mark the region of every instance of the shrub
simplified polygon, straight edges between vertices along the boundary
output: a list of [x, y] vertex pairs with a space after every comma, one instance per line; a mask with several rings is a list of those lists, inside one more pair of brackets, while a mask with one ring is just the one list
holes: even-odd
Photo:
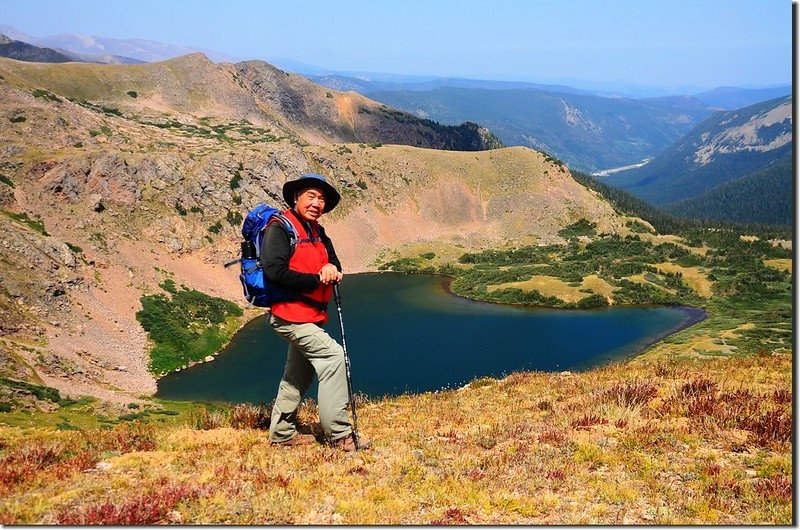
[[683, 384], [680, 390], [680, 396], [685, 398], [690, 397], [694, 397], [706, 394], [712, 394], [716, 392], [717, 388], [717, 383], [711, 379], [705, 378], [699, 378]]
[[608, 420], [599, 416], [595, 414], [587, 414], [571, 422], [572, 427], [578, 430], [587, 430], [595, 425], [603, 425], [608, 424]]
[[24, 482], [33, 476], [38, 471], [54, 464], [60, 460], [62, 455], [62, 449], [53, 447], [47, 447], [36, 446], [32, 447], [26, 447], [18, 452], [13, 452], [0, 459], [0, 488], [5, 488]]
[[61, 102], [62, 100], [50, 91], [42, 89], [35, 89], [32, 91], [32, 95], [37, 98], [48, 100], [54, 102]]
[[754, 436], [754, 443], [759, 446], [766, 447], [776, 443], [783, 443], [791, 440], [792, 432], [792, 418], [790, 414], [785, 414], [781, 411], [775, 410], [769, 410], [755, 417], [745, 419], [743, 427], [752, 432]]
[[61, 397], [59, 391], [54, 388], [5, 378], [0, 377], [0, 385], [25, 391], [35, 396], [37, 399], [49, 401], [55, 403], [63, 403], [64, 401]]
[[583, 218], [559, 230], [558, 235], [566, 239], [579, 236], [592, 236], [596, 235], [596, 229], [597, 223], [591, 222], [584, 218]]
[[237, 226], [241, 224], [243, 220], [243, 217], [241, 213], [237, 211], [236, 212], [228, 210], [227, 213], [226, 218], [229, 224], [233, 226]]
[[177, 294], [178, 290], [173, 279], [168, 278], [158, 285], [162, 288], [162, 289], [171, 294]]
[[146, 412], [138, 412], [134, 413], [129, 413], [120, 415], [118, 419], [121, 421], [126, 421], [128, 422], [138, 420], [148, 415]]
[[470, 523], [466, 518], [464, 513], [460, 508], [454, 507], [446, 510], [443, 517], [432, 520], [430, 524], [435, 526], [454, 525], [465, 525]]
[[564, 432], [560, 430], [552, 429], [547, 429], [539, 435], [538, 439], [540, 443], [546, 443], [558, 447], [566, 440], [566, 436]]
[[791, 501], [793, 497], [793, 492], [792, 481], [784, 476], [779, 475], [774, 477], [757, 481], [754, 488], [757, 494], [768, 501], [787, 502]]
[[135, 91], [132, 90], [125, 93], [132, 98], [136, 98], [138, 97], [138, 93]]
[[245, 429], [245, 428], [266, 430], [269, 429], [271, 410], [264, 405], [255, 405], [248, 403], [243, 404], [238, 404], [234, 406], [229, 415], [229, 422], [231, 427], [238, 429]]
[[207, 430], [219, 428], [225, 425], [225, 415], [220, 411], [215, 410], [210, 412], [206, 407], [201, 407], [190, 412], [190, 424], [194, 429], [201, 430]]
[[240, 182], [242, 177], [240, 171], [236, 170], [233, 177], [231, 179], [229, 184], [230, 188], [230, 189], [234, 190], [240, 187]]
[[773, 392], [772, 397], [773, 402], [777, 404], [790, 404], [792, 401], [792, 394], [789, 390], [778, 389]]
[[636, 233], [653, 233], [652, 229], [651, 229], [640, 221], [630, 220], [625, 223], [625, 226], [629, 228]]
[[45, 236], [49, 235], [45, 229], [43, 222], [39, 219], [31, 219], [26, 212], [19, 213], [11, 212], [4, 210], [0, 210], [6, 215], [12, 219], [28, 226], [35, 231]]
[[118, 451], [122, 453], [127, 453], [137, 451], [151, 451], [155, 449], [156, 445], [156, 430], [151, 426], [136, 422], [121, 424], [111, 430], [92, 433], [92, 439], [87, 439], [89, 446], [98, 451]]
[[192, 360], [199, 360], [219, 350], [232, 333], [223, 326], [229, 318], [242, 316], [242, 310], [234, 303], [218, 297], [212, 297], [198, 291], [182, 286], [180, 290], [174, 288], [174, 282], [166, 279], [161, 286], [170, 291], [171, 297], [159, 294], [141, 296], [142, 309], [135, 316], [154, 343], [151, 351], [150, 370], [156, 374], [165, 373], [181, 366]]
[[605, 391], [603, 396], [606, 401], [614, 402], [624, 407], [634, 407], [646, 404], [657, 395], [658, 391], [654, 383], [650, 381], [628, 381], [630, 382], [617, 383]]
[[577, 302], [576, 306], [579, 308], [584, 309], [596, 307], [603, 307], [608, 305], [608, 301], [605, 296], [596, 293], [589, 296], [585, 297]]

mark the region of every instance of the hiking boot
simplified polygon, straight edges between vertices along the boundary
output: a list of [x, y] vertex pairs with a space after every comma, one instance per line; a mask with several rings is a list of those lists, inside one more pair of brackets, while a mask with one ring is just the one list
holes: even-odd
[[371, 441], [363, 437], [359, 437], [359, 445], [357, 449], [352, 433], [348, 435], [331, 441], [331, 446], [337, 449], [348, 452], [357, 450], [368, 449], [371, 445]]
[[296, 433], [293, 437], [283, 441], [270, 441], [271, 445], [291, 446], [304, 445], [313, 443], [317, 442], [315, 436], [311, 434], [306, 434]]

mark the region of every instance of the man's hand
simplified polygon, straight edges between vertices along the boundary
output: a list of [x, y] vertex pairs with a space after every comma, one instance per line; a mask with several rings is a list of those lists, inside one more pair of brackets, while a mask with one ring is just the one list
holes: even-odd
[[343, 274], [336, 268], [336, 266], [330, 263], [326, 263], [322, 268], [319, 273], [320, 282], [327, 285], [336, 284], [340, 282], [343, 278]]

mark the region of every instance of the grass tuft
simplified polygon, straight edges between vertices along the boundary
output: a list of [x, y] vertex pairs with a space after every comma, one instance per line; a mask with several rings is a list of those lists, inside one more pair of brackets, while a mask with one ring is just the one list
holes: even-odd
[[791, 441], [793, 427], [791, 415], [778, 410], [769, 410], [755, 417], [745, 418], [743, 425], [747, 430], [751, 431], [754, 437], [754, 443], [759, 446], [766, 447]]
[[255, 405], [248, 403], [235, 405], [231, 410], [228, 418], [230, 426], [237, 429], [251, 429], [268, 430], [270, 425], [271, 408], [263, 404]]
[[65, 510], [57, 515], [58, 524], [63, 525], [151, 525], [164, 522], [167, 516], [180, 501], [194, 499], [200, 496], [200, 489], [194, 486], [166, 484], [153, 491], [137, 495], [117, 502], [111, 501], [73, 510]]
[[778, 476], [766, 479], [762, 479], [756, 482], [754, 487], [757, 494], [761, 497], [768, 501], [784, 503], [793, 501], [793, 487], [791, 479], [779, 474]]
[[35, 447], [24, 448], [19, 452], [10, 454], [4, 457], [0, 462], [0, 486], [4, 489], [29, 480], [35, 473], [56, 463], [61, 459], [63, 449], [55, 447]]
[[596, 425], [604, 425], [608, 424], [608, 420], [596, 414], [586, 414], [571, 422], [572, 427], [578, 430], [588, 430], [592, 427]]
[[455, 507], [447, 509], [442, 517], [433, 520], [430, 524], [435, 526], [456, 525], [464, 525], [469, 523], [464, 512], [460, 508]]
[[605, 400], [619, 405], [623, 407], [636, 407], [646, 404], [658, 394], [658, 390], [655, 384], [651, 381], [628, 381], [630, 382], [617, 383], [605, 391], [604, 396]]
[[680, 391], [681, 398], [693, 398], [699, 396], [711, 394], [715, 392], [717, 388], [717, 383], [711, 379], [705, 378], [700, 378], [689, 381], [683, 384]]

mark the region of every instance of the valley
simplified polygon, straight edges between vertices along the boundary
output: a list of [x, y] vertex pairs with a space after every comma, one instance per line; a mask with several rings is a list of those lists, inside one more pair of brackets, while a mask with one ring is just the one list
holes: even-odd
[[652, 160], [652, 157], [649, 157], [638, 163], [609, 169], [598, 171], [591, 173], [592, 176], [599, 177], [604, 177], [612, 174], [631, 169], [638, 168], [642, 167]]
[[[46, 64], [0, 59], [0, 223], [0, 524], [692, 524], [791, 523], [792, 515], [793, 232], [785, 229], [702, 226], [660, 216], [625, 194], [615, 194], [552, 155], [526, 146], [504, 147], [485, 122], [440, 125], [350, 92], [339, 92], [259, 61], [217, 64], [197, 53], [169, 61], [130, 65]], [[264, 311], [246, 307], [236, 273], [221, 265], [237, 257], [242, 217], [258, 202], [280, 203], [282, 183], [306, 171], [326, 174], [342, 194], [341, 205], [322, 219], [348, 274], [381, 271], [442, 274], [458, 296], [499, 304], [570, 309], [649, 304], [688, 305], [706, 311], [707, 319], [651, 345], [635, 358], [588, 371], [520, 372], [476, 379], [458, 388], [383, 399], [358, 397], [359, 417], [376, 446], [370, 451], [346, 456], [324, 446], [282, 450], [266, 443], [266, 404], [227, 405], [154, 399], [157, 378], [214, 356], [189, 341], [167, 365], [151, 330], [142, 326], [149, 302], [226, 307], [222, 320], [189, 310], [186, 328], [206, 332], [221, 344]], [[320, 437], [317, 404], [310, 398], [301, 407], [302, 426]], [[336, 496], [343, 487], [359, 492], [352, 500]], [[587, 126], [596, 123], [579, 111], [570, 116]]]

